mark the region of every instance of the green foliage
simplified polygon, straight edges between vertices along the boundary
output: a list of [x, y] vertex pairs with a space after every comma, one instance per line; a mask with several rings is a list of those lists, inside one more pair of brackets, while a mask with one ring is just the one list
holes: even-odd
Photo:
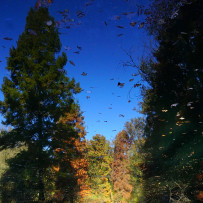
[[[202, 131], [201, 127], [202, 121], [202, 105], [203, 93], [202, 78], [203, 80], [202, 69], [203, 62], [201, 56], [203, 44], [202, 37], [202, 26], [201, 14], [203, 6], [202, 1], [196, 0], [189, 3], [183, 3], [178, 9], [175, 18], [167, 18], [168, 22], [158, 28], [153, 23], [151, 26], [157, 34], [156, 37], [159, 42], [159, 48], [153, 52], [155, 58], [144, 62], [142, 66], [143, 77], [151, 87], [144, 92], [143, 112], [147, 115], [145, 133], [146, 139], [145, 148], [148, 155], [147, 162], [147, 170], [145, 173], [146, 182], [145, 187], [147, 199], [158, 202], [172, 201], [170, 191], [172, 187], [177, 187], [174, 183], [171, 187], [172, 182], [179, 184], [181, 191], [184, 187], [185, 198], [194, 201], [200, 187], [200, 182], [196, 179], [197, 175], [201, 173], [201, 155], [200, 144], [202, 140]], [[183, 201], [182, 193], [175, 198]], [[156, 21], [160, 20], [158, 16]], [[160, 0], [159, 3], [164, 2]]]
[[131, 201], [136, 202], [144, 202], [144, 189], [143, 187], [144, 183], [144, 179], [143, 172], [145, 161], [145, 153], [143, 152], [143, 148], [145, 141], [144, 136], [143, 138], [144, 134], [145, 123], [144, 118], [140, 117], [139, 118], [135, 118], [130, 121], [126, 122], [125, 127], [125, 129], [128, 134], [130, 138], [130, 146], [128, 152], [129, 156], [129, 160], [130, 166], [129, 165], [130, 175], [130, 183], [132, 184], [133, 188], [131, 195]]
[[91, 189], [89, 198], [89, 202], [93, 201], [97, 201], [98, 202], [101, 200], [107, 202], [111, 202], [112, 189], [111, 176], [112, 153], [109, 141], [107, 141], [105, 137], [97, 134], [93, 138], [88, 144], [87, 147], [88, 152], [87, 153], [87, 158], [89, 163], [89, 167], [88, 172], [90, 188]]
[[[69, 135], [70, 127], [57, 123], [60, 118], [77, 106], [74, 102], [74, 94], [80, 92], [79, 84], [75, 84], [75, 80], [70, 80], [65, 74], [64, 66], [67, 62], [67, 58], [65, 53], [55, 59], [55, 54], [59, 52], [61, 47], [58, 30], [55, 25], [54, 19], [50, 16], [47, 8], [39, 8], [39, 10], [30, 10], [26, 20], [26, 24], [24, 32], [19, 37], [16, 48], [12, 47], [10, 50], [10, 56], [7, 62], [7, 69], [10, 73], [10, 77], [4, 77], [4, 81], [1, 89], [4, 95], [4, 101], [0, 101], [1, 112], [5, 119], [3, 125], [12, 126], [12, 130], [3, 134], [0, 139], [0, 150], [17, 146], [23, 143], [27, 147], [27, 151], [23, 151], [9, 161], [9, 169], [3, 179], [5, 186], [3, 191], [5, 200], [8, 198], [11, 202], [13, 197], [15, 201], [25, 201], [32, 200], [43, 201], [46, 199], [49, 192], [47, 189], [52, 180], [48, 180], [49, 174], [49, 169], [54, 163], [54, 150], [59, 146], [59, 140], [53, 139], [55, 134], [61, 130], [63, 131], [62, 135], [68, 139]], [[12, 196], [8, 194], [13, 194], [17, 187], [20, 195]], [[53, 24], [47, 24], [47, 21], [51, 21]], [[76, 133], [71, 133], [71, 136], [76, 136]], [[6, 193], [8, 189], [12, 193]]]

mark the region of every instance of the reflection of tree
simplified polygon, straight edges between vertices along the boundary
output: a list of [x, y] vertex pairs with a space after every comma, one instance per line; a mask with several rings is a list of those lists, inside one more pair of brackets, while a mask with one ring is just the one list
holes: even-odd
[[[202, 105], [202, 73], [201, 68], [203, 64], [201, 55], [202, 51], [202, 24], [201, 15], [202, 1], [195, 0], [189, 4], [184, 4], [178, 10], [176, 17], [172, 18], [167, 18], [168, 22], [163, 25], [165, 29], [151, 25], [151, 29], [155, 29], [157, 39], [159, 42], [159, 47], [154, 53], [154, 60], [152, 59], [147, 62], [143, 62], [141, 70], [144, 78], [151, 87], [145, 90], [144, 96], [143, 111], [147, 116], [145, 133], [146, 139], [145, 149], [150, 155], [147, 161], [147, 171], [145, 175], [147, 182], [145, 187], [148, 192], [149, 199], [153, 198], [157, 201], [167, 201], [169, 197], [167, 187], [168, 183], [176, 179], [176, 183], [184, 183], [187, 187], [187, 198], [194, 200], [194, 194], [200, 184], [195, 177], [201, 173], [201, 149], [200, 145], [201, 141]], [[153, 189], [149, 188], [151, 184], [155, 187]], [[180, 189], [182, 192], [182, 185]]]
[[[75, 106], [73, 94], [80, 92], [79, 85], [67, 77], [63, 68], [67, 61], [67, 58], [65, 53], [55, 59], [55, 53], [59, 53], [61, 46], [58, 31], [55, 26], [54, 19], [50, 16], [47, 8], [42, 7], [37, 10], [31, 9], [27, 15], [25, 30], [19, 38], [16, 48], [12, 47], [10, 50], [10, 56], [7, 62], [7, 69], [10, 73], [10, 77], [5, 77], [2, 87], [2, 91], [4, 95], [4, 101], [0, 102], [1, 107], [1, 111], [5, 119], [3, 125], [12, 126], [12, 130], [8, 132], [4, 132], [0, 138], [0, 150], [18, 147], [24, 145], [27, 150], [21, 152], [16, 156], [8, 161], [9, 168], [4, 175], [2, 179], [4, 186], [2, 191], [4, 202], [11, 201], [44, 201], [49, 198], [49, 191], [53, 189], [52, 178], [50, 169], [54, 162], [54, 150], [59, 146], [59, 141], [52, 139], [55, 133], [61, 131], [65, 134], [67, 139], [72, 136], [72, 131], [64, 125], [58, 123], [60, 117], [71, 111]], [[73, 136], [77, 136], [75, 132]]]
[[123, 130], [117, 134], [115, 141], [114, 152], [114, 158], [112, 166], [112, 179], [114, 191], [114, 200], [116, 201], [127, 202], [131, 198], [131, 194], [133, 187], [130, 182], [130, 172], [129, 167], [130, 165], [129, 160], [129, 156], [128, 152], [130, 143], [128, 134]]
[[110, 172], [111, 174], [111, 166], [112, 162], [111, 153], [111, 149], [109, 141], [107, 141], [105, 137], [101, 135], [97, 134], [96, 135], [92, 137], [94, 138], [88, 142], [87, 147], [87, 159], [89, 164], [88, 171], [88, 176], [90, 189], [89, 196], [86, 197], [86, 201], [89, 202], [111, 202], [112, 190]]

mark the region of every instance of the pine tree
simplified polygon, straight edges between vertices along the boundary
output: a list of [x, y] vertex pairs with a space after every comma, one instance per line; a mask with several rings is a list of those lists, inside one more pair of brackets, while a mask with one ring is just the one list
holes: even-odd
[[[48, 170], [53, 163], [54, 151], [58, 146], [61, 140], [52, 139], [62, 128], [62, 135], [66, 136], [67, 141], [69, 137], [69, 128], [65, 127], [57, 121], [73, 108], [77, 106], [74, 102], [74, 94], [80, 92], [79, 84], [75, 84], [75, 79], [70, 80], [65, 74], [64, 67], [67, 61], [67, 57], [65, 53], [55, 59], [55, 54], [59, 54], [61, 46], [58, 31], [55, 25], [54, 19], [50, 16], [47, 8], [42, 7], [37, 10], [31, 9], [27, 15], [25, 30], [20, 36], [17, 42], [17, 47], [10, 48], [10, 56], [7, 62], [7, 69], [10, 73], [10, 77], [4, 77], [2, 88], [4, 99], [0, 104], [2, 113], [5, 119], [3, 125], [12, 126], [12, 130], [3, 134], [0, 139], [0, 149], [12, 148], [18, 146], [25, 145], [28, 150], [18, 154], [19, 155], [9, 162], [10, 172], [13, 173], [4, 177], [8, 179], [5, 184], [10, 187], [10, 191], [17, 189], [21, 195], [22, 199], [17, 199], [20, 201], [29, 201], [23, 198], [27, 197], [30, 200], [43, 201], [47, 198], [46, 194], [47, 184], [45, 184]], [[13, 183], [9, 185], [9, 180]], [[7, 192], [7, 197], [10, 195]], [[17, 194], [16, 198], [20, 197]]]

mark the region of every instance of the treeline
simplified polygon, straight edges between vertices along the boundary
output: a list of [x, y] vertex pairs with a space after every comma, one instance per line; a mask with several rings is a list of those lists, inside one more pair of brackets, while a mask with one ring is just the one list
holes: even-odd
[[81, 91], [79, 84], [67, 77], [64, 68], [68, 58], [65, 53], [59, 54], [61, 46], [58, 32], [54, 20], [49, 14], [47, 8], [41, 6], [38, 10], [31, 9], [27, 17], [25, 29], [17, 43], [17, 47], [10, 48], [10, 56], [7, 62], [7, 69], [10, 73], [10, 77], [4, 77], [4, 81], [1, 89], [4, 95], [4, 101], [0, 102], [1, 112], [4, 117], [3, 125], [12, 126], [10, 131], [1, 130], [0, 145], [1, 155], [5, 154], [5, 150], [13, 150], [16, 154], [10, 155], [1, 174], [0, 195], [1, 202], [124, 202], [161, 202], [203, 202], [202, 179], [202, 118], [203, 88], [202, 84], [203, 76], [203, 62], [202, 58], [203, 48], [203, 12], [203, 0], [197, 0], [165, 1], [160, 0], [152, 2], [151, 10], [145, 11], [146, 19], [144, 24], [148, 32], [155, 38], [158, 43], [151, 56], [142, 60], [139, 71], [147, 86], [142, 85], [142, 93], [143, 99], [141, 113], [145, 116], [127, 121], [123, 130], [117, 134], [112, 144], [103, 135], [96, 135], [89, 142], [85, 138], [84, 120], [79, 105], [75, 102], [74, 95]]

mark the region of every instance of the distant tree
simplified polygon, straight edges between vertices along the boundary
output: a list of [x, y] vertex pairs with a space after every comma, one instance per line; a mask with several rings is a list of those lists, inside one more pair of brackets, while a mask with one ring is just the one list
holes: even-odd
[[87, 155], [89, 166], [88, 173], [90, 189], [91, 189], [89, 196], [86, 200], [88, 202], [111, 202], [112, 195], [111, 174], [111, 168], [112, 162], [111, 149], [109, 141], [107, 141], [105, 137], [102, 135], [96, 134], [98, 135], [93, 136], [93, 139], [88, 142], [87, 148], [88, 150]]
[[114, 158], [112, 166], [112, 178], [114, 193], [114, 201], [123, 202], [123, 203], [129, 201], [131, 197], [131, 193], [133, 189], [133, 187], [131, 183], [130, 182], [130, 173], [129, 166], [130, 168], [129, 157], [129, 148], [130, 142], [129, 137], [126, 131], [122, 130], [124, 131], [119, 132], [116, 137], [115, 139], [114, 154]]
[[125, 130], [128, 134], [129, 138], [129, 151], [128, 149], [129, 160], [130, 181], [131, 185], [132, 183], [133, 189], [131, 195], [131, 201], [136, 202], [144, 202], [145, 200], [145, 196], [143, 184], [144, 184], [144, 177], [143, 172], [145, 168], [145, 156], [146, 156], [143, 150], [145, 140], [144, 136], [145, 122], [144, 118], [140, 117], [139, 118], [135, 118], [125, 123]]
[[49, 168], [54, 164], [54, 152], [61, 141], [52, 140], [55, 133], [60, 131], [61, 127], [67, 141], [70, 134], [70, 129], [58, 122], [60, 118], [77, 106], [74, 102], [74, 94], [80, 92], [79, 84], [75, 84], [75, 80], [70, 80], [65, 74], [64, 66], [68, 60], [65, 53], [55, 59], [55, 54], [59, 52], [61, 47], [58, 30], [55, 25], [54, 19], [49, 15], [48, 8], [41, 7], [37, 10], [30, 9], [27, 17], [25, 29], [18, 39], [16, 48], [12, 47], [10, 50], [10, 56], [7, 62], [7, 69], [10, 73], [10, 77], [4, 77], [4, 81], [1, 89], [4, 95], [4, 101], [0, 101], [0, 108], [5, 120], [3, 124], [7, 126], [12, 126], [12, 130], [3, 134], [0, 138], [0, 150], [11, 148], [22, 145], [26, 146], [27, 150], [20, 153], [8, 162], [9, 169], [4, 176], [4, 190], [8, 189], [4, 194], [4, 202], [13, 202], [11, 192], [15, 191], [16, 196], [14, 198], [15, 201], [44, 201], [48, 199], [49, 189], [52, 185], [49, 181], [52, 181]]

